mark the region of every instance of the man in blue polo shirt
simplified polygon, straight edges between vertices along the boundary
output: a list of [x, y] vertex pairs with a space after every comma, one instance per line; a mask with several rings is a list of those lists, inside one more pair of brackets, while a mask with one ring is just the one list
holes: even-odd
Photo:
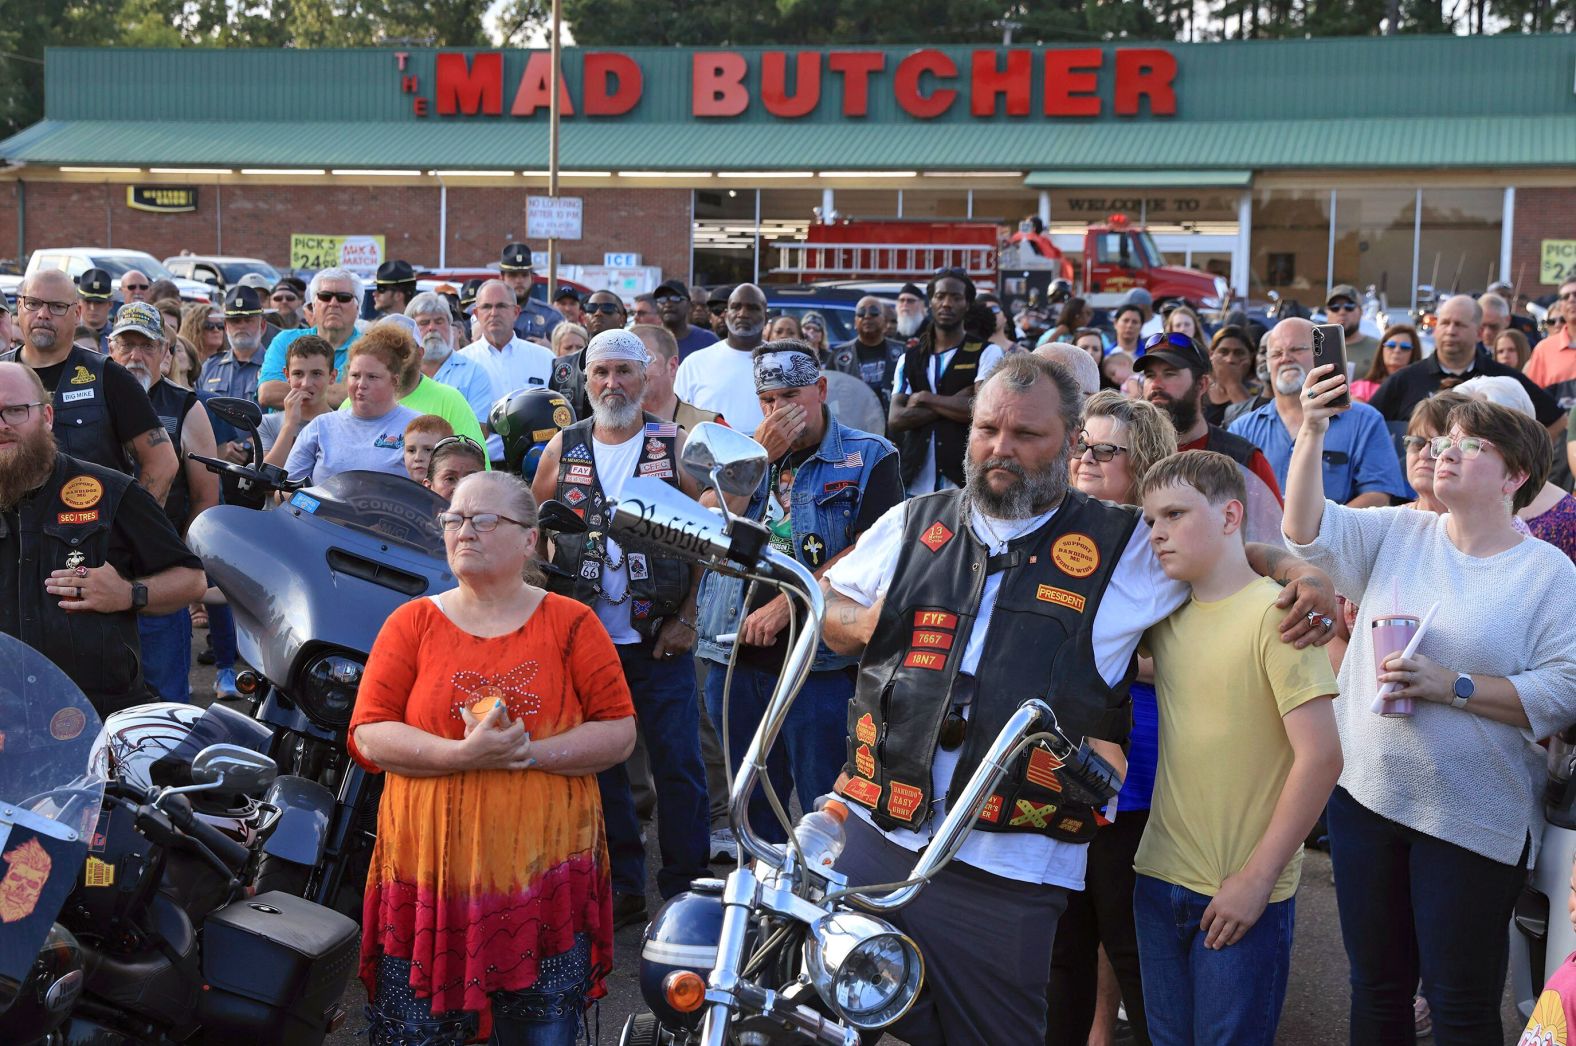
[[[1323, 453], [1324, 491], [1331, 500], [1354, 507], [1386, 506], [1411, 495], [1402, 478], [1398, 456], [1382, 415], [1367, 404], [1354, 401], [1350, 409], [1332, 418]], [[1263, 452], [1283, 490], [1296, 432], [1301, 428], [1303, 413], [1301, 397], [1304, 379], [1313, 365], [1313, 324], [1308, 320], [1292, 318], [1281, 321], [1267, 336], [1267, 356], [1275, 397], [1268, 403], [1234, 420], [1228, 431], [1249, 440]]]
[[[282, 331], [268, 346], [259, 376], [258, 401], [263, 407], [281, 409], [288, 390], [285, 368], [289, 345], [300, 336], [315, 334], [325, 339], [334, 349], [333, 369], [342, 376], [347, 373], [348, 348], [359, 334], [355, 324], [362, 300], [362, 286], [360, 278], [344, 268], [329, 268], [318, 272], [309, 284], [307, 300], [315, 326]], [[346, 396], [345, 386], [342, 380], [331, 385], [327, 393], [329, 404], [336, 409]]]

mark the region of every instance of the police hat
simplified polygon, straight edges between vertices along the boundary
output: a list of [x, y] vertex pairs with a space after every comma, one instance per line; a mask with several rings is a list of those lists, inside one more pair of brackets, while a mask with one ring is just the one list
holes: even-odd
[[480, 278], [472, 278], [464, 281], [459, 294], [459, 301], [462, 309], [467, 309], [473, 305], [480, 287], [485, 281]]
[[224, 314], [227, 318], [260, 315], [263, 310], [260, 296], [257, 290], [251, 286], [237, 285], [228, 290], [224, 298]]
[[517, 242], [506, 244], [503, 250], [500, 262], [500, 269], [505, 272], [512, 271], [530, 271], [534, 269], [530, 248], [528, 244]]
[[108, 300], [113, 294], [113, 280], [110, 274], [105, 270], [96, 267], [85, 270], [78, 279], [78, 288], [81, 298], [96, 300]]
[[403, 259], [393, 259], [382, 264], [378, 267], [375, 277], [375, 285], [379, 287], [396, 286], [415, 282], [416, 276], [413, 267]]

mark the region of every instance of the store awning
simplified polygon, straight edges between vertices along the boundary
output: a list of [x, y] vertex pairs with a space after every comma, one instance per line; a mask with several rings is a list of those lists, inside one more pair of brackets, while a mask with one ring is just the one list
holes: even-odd
[[1025, 180], [1026, 187], [1044, 189], [1077, 188], [1125, 189], [1246, 188], [1251, 184], [1252, 171], [1245, 169], [1215, 170], [1180, 170], [1154, 168], [1139, 170], [1079, 169], [1031, 170]]

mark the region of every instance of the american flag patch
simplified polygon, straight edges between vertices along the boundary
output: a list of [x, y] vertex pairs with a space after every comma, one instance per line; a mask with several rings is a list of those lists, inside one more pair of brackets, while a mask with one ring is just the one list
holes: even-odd
[[645, 428], [645, 434], [649, 436], [676, 438], [677, 432], [676, 423], [670, 422], [662, 423], [646, 423]]
[[833, 467], [846, 469], [857, 468], [862, 468], [862, 453], [857, 451], [848, 453], [840, 463]]

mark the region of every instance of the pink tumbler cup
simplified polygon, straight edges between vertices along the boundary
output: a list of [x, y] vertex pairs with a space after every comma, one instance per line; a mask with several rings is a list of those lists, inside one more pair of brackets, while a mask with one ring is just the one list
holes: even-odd
[[[1372, 622], [1372, 632], [1376, 671], [1376, 676], [1383, 674], [1385, 660], [1395, 654], [1403, 652], [1417, 631], [1421, 620], [1414, 615], [1390, 614], [1376, 617]], [[1413, 713], [1413, 702], [1411, 698], [1388, 698], [1383, 703], [1382, 715], [1388, 717], [1410, 717]]]

